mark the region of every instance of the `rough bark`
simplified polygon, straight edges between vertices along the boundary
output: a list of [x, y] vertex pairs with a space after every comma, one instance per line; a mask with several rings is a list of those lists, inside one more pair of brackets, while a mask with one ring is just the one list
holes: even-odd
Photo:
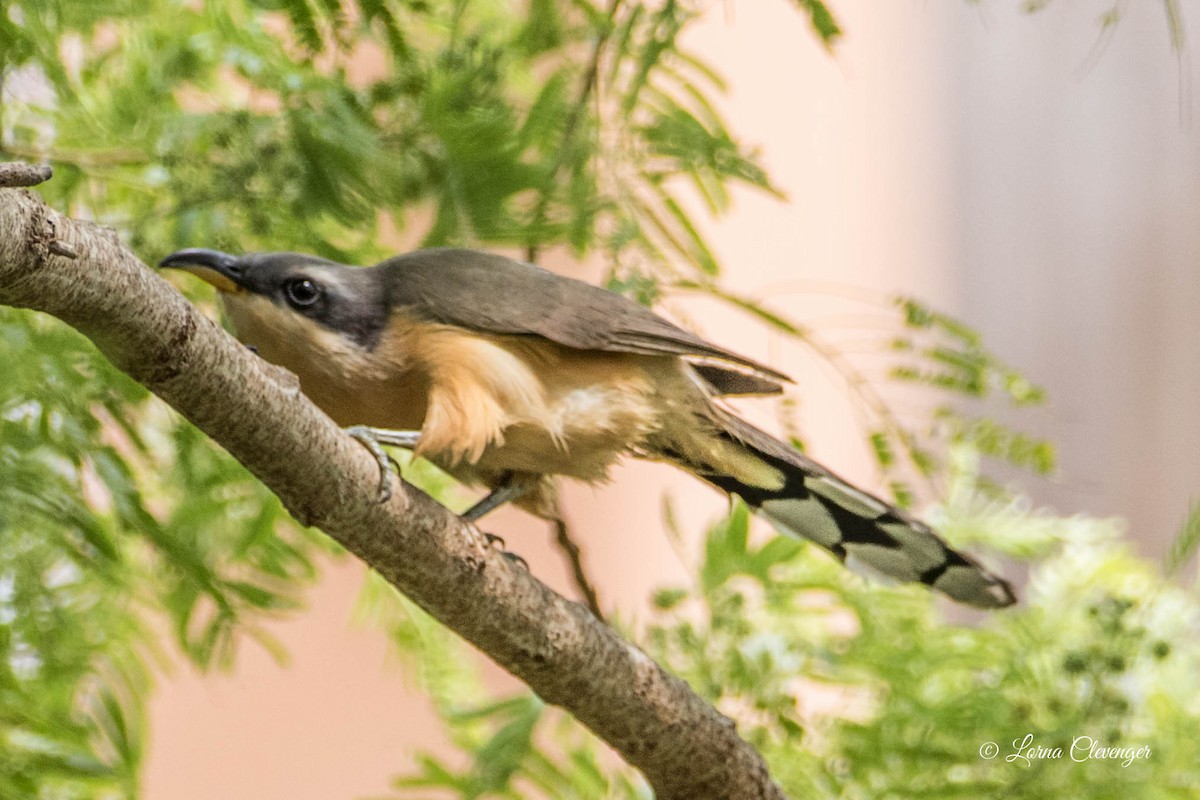
[[0, 189], [0, 303], [49, 313], [84, 333], [114, 363], [184, 415], [229, 452], [278, 495], [296, 519], [326, 532], [429, 612], [526, 683], [545, 700], [566, 709], [643, 772], [661, 800], [784, 798], [759, 755], [737, 735], [734, 725], [636, 647], [622, 639], [580, 604], [563, 598], [489, 547], [479, 533], [420, 491], [398, 480], [390, 502], [377, 502], [377, 467], [372, 457], [301, 394], [291, 374], [266, 364], [192, 307], [181, 294], [122, 247], [115, 232], [58, 215], [27, 190]]
[[3, 163], [0, 166], [0, 186], [9, 187], [25, 187], [38, 185], [50, 179], [52, 172], [50, 166], [45, 164]]

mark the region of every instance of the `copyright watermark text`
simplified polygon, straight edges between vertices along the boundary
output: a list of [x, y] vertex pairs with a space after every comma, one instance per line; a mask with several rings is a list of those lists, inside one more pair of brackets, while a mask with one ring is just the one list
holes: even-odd
[[[1116, 747], [1107, 745], [1092, 736], [1084, 735], [1075, 737], [1068, 747], [1048, 747], [1035, 742], [1033, 734], [1029, 733], [1022, 738], [1013, 740], [1011, 746], [1003, 755], [1005, 761], [1012, 763], [1022, 763], [1028, 767], [1034, 760], [1057, 760], [1065, 757], [1077, 762], [1093, 760], [1119, 760], [1122, 767], [1128, 767], [1133, 761], [1152, 757], [1151, 749], [1149, 745]], [[1002, 746], [991, 740], [980, 745], [979, 752], [982, 759], [993, 760], [1002, 754]]]

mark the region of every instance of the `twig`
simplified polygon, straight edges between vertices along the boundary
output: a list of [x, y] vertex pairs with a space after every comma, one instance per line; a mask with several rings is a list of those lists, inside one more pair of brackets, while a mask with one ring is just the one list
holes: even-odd
[[77, 253], [70, 244], [57, 239], [52, 239], [47, 246], [50, 253], [70, 259], [74, 259], [78, 257]]
[[[542, 698], [565, 709], [644, 773], [659, 800], [782, 800], [784, 794], [772, 781], [762, 757], [736, 734], [734, 724], [581, 605], [559, 596], [490, 547], [471, 527], [421, 492], [400, 480], [388, 503], [377, 500], [378, 466], [367, 450], [350, 438], [289, 382], [263, 368], [263, 362], [195, 309], [186, 299], [101, 228], [59, 215], [27, 191], [0, 190], [0, 303], [51, 313], [88, 336], [111, 361], [183, 414], [258, 477], [302, 524], [319, 527], [431, 614], [530, 686]], [[46, 258], [43, 239], [47, 225], [75, 246], [78, 259]]]
[[30, 160], [48, 159], [55, 162], [69, 164], [85, 169], [107, 166], [122, 166], [145, 165], [149, 160], [146, 154], [133, 150], [118, 150], [89, 152], [85, 151], [66, 151], [55, 148], [49, 150], [33, 147], [25, 147], [18, 143], [6, 142], [0, 145], [0, 151], [19, 158]]
[[17, 162], [5, 162], [0, 164], [0, 188], [32, 187], [47, 181], [52, 177], [52, 168], [46, 164], [29, 164]]
[[604, 620], [605, 618], [601, 609], [598, 596], [586, 572], [582, 562], [582, 551], [571, 535], [568, 523], [561, 517], [551, 522], [555, 528], [556, 542], [571, 568], [575, 585], [584, 598], [591, 611], [599, 619]]
[[[598, 81], [599, 69], [605, 47], [613, 31], [615, 19], [623, 0], [612, 0], [607, 13], [607, 27], [597, 34], [576, 100], [564, 123], [560, 147], [535, 207], [529, 229], [534, 237], [538, 235], [538, 229], [545, 218], [556, 180], [567, 162], [567, 157], [573, 137]], [[541, 243], [535, 240], [530, 242], [526, 250], [526, 260], [531, 263], [537, 260]]]

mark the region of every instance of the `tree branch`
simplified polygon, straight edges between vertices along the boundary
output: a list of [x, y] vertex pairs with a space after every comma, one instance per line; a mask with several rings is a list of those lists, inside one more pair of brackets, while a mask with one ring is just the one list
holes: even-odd
[[386, 504], [376, 500], [377, 468], [373, 458], [300, 393], [293, 376], [260, 360], [200, 313], [179, 293], [120, 244], [115, 232], [58, 215], [27, 190], [0, 189], [0, 303], [50, 313], [87, 335], [108, 358], [203, 430], [268, 486], [302, 524], [318, 526], [434, 616], [530, 686], [547, 701], [568, 710], [644, 773], [661, 800], [783, 799], [760, 756], [735, 733], [734, 724], [577, 603], [562, 598], [489, 547], [479, 532], [403, 481]]
[[52, 173], [51, 166], [44, 164], [37, 165], [22, 163], [9, 162], [0, 164], [0, 187], [28, 187], [35, 186], [50, 179]]

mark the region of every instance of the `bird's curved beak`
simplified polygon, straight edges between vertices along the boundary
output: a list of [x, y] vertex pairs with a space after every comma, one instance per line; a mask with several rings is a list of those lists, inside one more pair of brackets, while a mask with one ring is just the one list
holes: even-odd
[[240, 293], [247, 290], [243, 282], [245, 275], [245, 265], [239, 257], [219, 251], [196, 248], [191, 248], [178, 251], [169, 255], [160, 261], [159, 267], [179, 269], [196, 275], [222, 292], [231, 293]]

